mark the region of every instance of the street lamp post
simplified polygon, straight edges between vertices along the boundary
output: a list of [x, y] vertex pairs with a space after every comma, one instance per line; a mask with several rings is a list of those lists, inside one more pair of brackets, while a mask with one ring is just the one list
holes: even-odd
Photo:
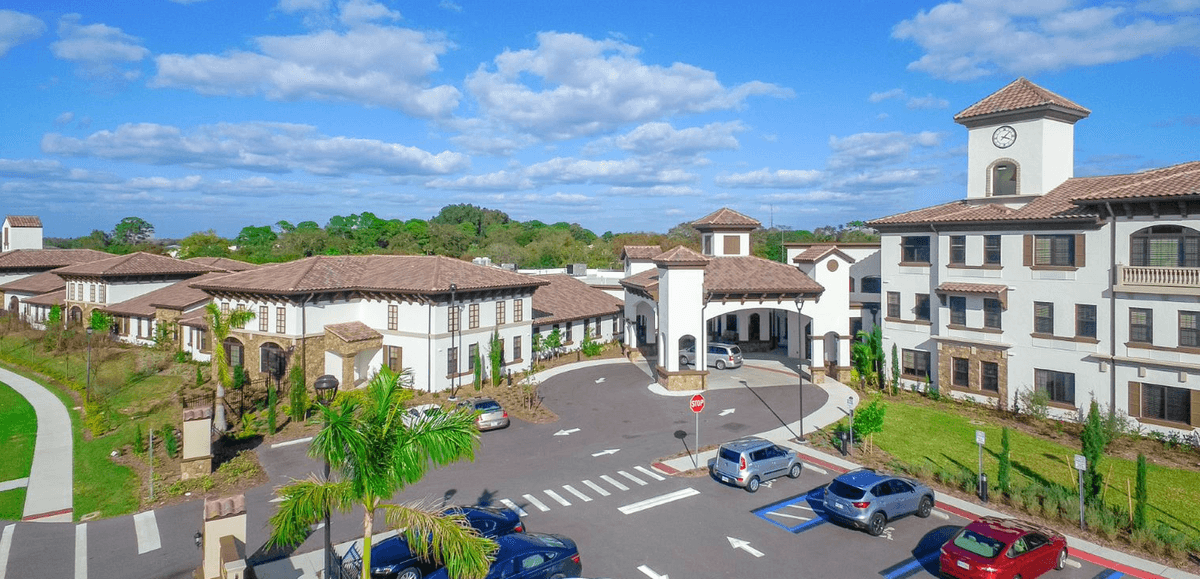
[[88, 337], [88, 356], [86, 369], [85, 394], [85, 403], [90, 402], [90, 383], [91, 373], [90, 369], [92, 356], [91, 351], [91, 339], [94, 331], [92, 327], [86, 327], [86, 333]]
[[849, 414], [849, 450], [852, 454], [854, 441], [853, 439], [854, 435], [853, 427], [854, 421], [854, 398], [850, 395], [847, 399], [847, 406]]
[[[338, 392], [339, 382], [336, 377], [327, 374], [318, 377], [314, 383], [318, 404], [327, 407], [332, 403]], [[333, 563], [333, 550], [331, 540], [331, 534], [330, 511], [327, 506], [325, 513], [324, 536], [324, 566], [326, 578], [332, 577]], [[327, 482], [330, 477], [330, 466], [327, 456], [324, 461], [324, 475]]]
[[459, 356], [461, 356], [461, 352], [458, 347], [458, 343], [456, 339], [456, 334], [461, 325], [461, 320], [457, 308], [456, 300], [457, 284], [451, 283], [449, 287], [451, 292], [450, 306], [454, 311], [452, 318], [454, 322], [450, 329], [451, 333], [451, 347], [455, 349], [455, 368], [453, 369], [452, 386], [452, 391], [449, 399], [453, 401], [457, 398], [458, 386], [458, 380]]
[[802, 363], [798, 363], [797, 367], [798, 381], [799, 407], [800, 412], [799, 425], [798, 441], [805, 442], [804, 423], [804, 416], [805, 414], [803, 398], [803, 384]]

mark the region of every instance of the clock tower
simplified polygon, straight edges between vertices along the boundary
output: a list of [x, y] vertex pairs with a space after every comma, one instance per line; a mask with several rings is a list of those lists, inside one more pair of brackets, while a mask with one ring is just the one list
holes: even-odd
[[1019, 78], [1008, 85], [969, 107], [953, 118], [968, 129], [968, 199], [999, 198], [1012, 198], [1014, 202], [1028, 201], [1028, 197], [1044, 194], [1073, 176], [1073, 123], [1088, 116], [1090, 111], [1023, 78]]

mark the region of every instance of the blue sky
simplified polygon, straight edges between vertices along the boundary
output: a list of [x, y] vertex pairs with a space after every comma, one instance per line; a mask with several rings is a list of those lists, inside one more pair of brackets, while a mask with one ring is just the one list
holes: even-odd
[[381, 218], [429, 218], [447, 203], [470, 203], [504, 211], [517, 220], [574, 221], [596, 232], [664, 231], [723, 206], [796, 230], [866, 219], [964, 197], [966, 130], [952, 121], [953, 115], [1021, 75], [1092, 110], [1076, 127], [1076, 175], [1115, 174], [1200, 159], [1200, 0], [1155, 0], [1088, 4], [1066, 0], [883, 2], [625, 2], [428, 0], [405, 2], [362, 0], [122, 0], [114, 2], [15, 1], [0, 7], [0, 196], [5, 214], [39, 214], [48, 236], [80, 236], [135, 215], [153, 223], [159, 237], [181, 237], [204, 229], [234, 237], [242, 227], [371, 211]]

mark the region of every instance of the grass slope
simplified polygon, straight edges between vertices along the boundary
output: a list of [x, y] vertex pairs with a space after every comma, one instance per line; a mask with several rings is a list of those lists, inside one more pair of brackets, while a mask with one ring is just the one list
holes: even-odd
[[[35, 410], [22, 396], [6, 384], [0, 383], [0, 445], [4, 450], [4, 460], [0, 462], [0, 482], [27, 477], [32, 463], [37, 424]], [[19, 520], [22, 516], [26, 491], [23, 487], [0, 493], [0, 520]]]

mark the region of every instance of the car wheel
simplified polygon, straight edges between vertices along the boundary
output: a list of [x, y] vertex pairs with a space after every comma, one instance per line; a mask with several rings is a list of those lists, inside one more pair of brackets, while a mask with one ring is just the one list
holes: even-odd
[[756, 476], [751, 478], [747, 483], [746, 490], [751, 493], [756, 492], [760, 486], [760, 479]]
[[883, 532], [887, 522], [884, 514], [878, 512], [873, 514], [869, 521], [867, 530], [870, 535], [875, 536], [880, 536]]
[[410, 567], [404, 569], [396, 575], [396, 579], [421, 579], [422, 575], [421, 571], [415, 567]]
[[1063, 548], [1060, 552], [1058, 556], [1057, 561], [1055, 568], [1057, 570], [1063, 570], [1066, 564], [1067, 554], [1067, 549]]
[[922, 498], [917, 511], [917, 516], [921, 518], [926, 518], [930, 516], [933, 506], [933, 500], [927, 496]]
[[795, 463], [791, 468], [788, 474], [789, 477], [794, 479], [799, 477], [802, 471], [802, 467], [799, 463]]
[[719, 360], [715, 362], [715, 366], [718, 370], [722, 370], [725, 369], [726, 365], [724, 361], [723, 360]]
[[686, 356], [680, 356], [680, 357], [679, 361], [681, 366], [685, 366], [689, 364], [688, 360]]

